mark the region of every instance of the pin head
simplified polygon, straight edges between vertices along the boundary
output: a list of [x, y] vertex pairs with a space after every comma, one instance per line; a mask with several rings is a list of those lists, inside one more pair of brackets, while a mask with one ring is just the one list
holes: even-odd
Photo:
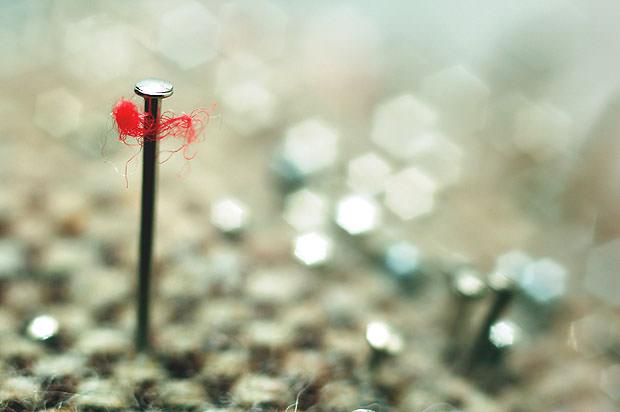
[[384, 322], [376, 321], [368, 323], [366, 330], [366, 340], [371, 349], [378, 352], [390, 355], [396, 355], [402, 351], [404, 344], [401, 336], [391, 326]]
[[514, 290], [516, 286], [514, 279], [505, 273], [496, 271], [491, 273], [488, 279], [488, 283], [491, 289], [497, 292], [510, 292]]
[[480, 278], [476, 272], [470, 269], [463, 269], [456, 273], [452, 281], [452, 286], [453, 290], [457, 295], [467, 299], [473, 300], [481, 298], [486, 292], [486, 285]]
[[492, 325], [489, 331], [489, 340], [495, 347], [499, 349], [511, 347], [518, 343], [521, 339], [521, 331], [516, 324], [508, 320], [500, 320]]
[[165, 98], [171, 96], [173, 93], [173, 85], [169, 82], [161, 79], [153, 78], [148, 78], [137, 82], [133, 91], [140, 96], [144, 97], [157, 98]]
[[41, 341], [45, 341], [52, 338], [57, 335], [59, 328], [59, 324], [57, 320], [53, 317], [48, 315], [41, 315], [32, 319], [29, 323], [27, 327], [27, 335], [34, 340]]

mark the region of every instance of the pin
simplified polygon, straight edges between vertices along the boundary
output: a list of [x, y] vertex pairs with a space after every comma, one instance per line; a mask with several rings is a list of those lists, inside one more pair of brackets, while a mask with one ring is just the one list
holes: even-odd
[[378, 203], [371, 197], [364, 195], [351, 194], [343, 197], [336, 203], [335, 224], [352, 236], [365, 235], [370, 233], [375, 230], [380, 226], [382, 218], [382, 212]]
[[489, 332], [488, 339], [491, 344], [490, 349], [491, 349], [487, 358], [489, 363], [496, 365], [501, 365], [504, 354], [511, 348], [518, 344], [522, 338], [522, 333], [520, 328], [512, 321], [505, 319], [500, 319], [489, 328]]
[[50, 342], [58, 337], [59, 327], [59, 323], [54, 317], [44, 314], [35, 317], [31, 319], [26, 328], [26, 334], [33, 340], [41, 342]]
[[376, 369], [385, 358], [391, 356], [395, 356], [402, 352], [404, 344], [403, 340], [400, 334], [387, 323], [379, 321], [371, 321], [366, 328], [366, 340], [372, 352], [369, 363], [370, 369]]
[[404, 289], [411, 291], [420, 283], [424, 275], [424, 259], [422, 253], [418, 247], [407, 241], [400, 240], [391, 243], [386, 246], [383, 252], [382, 260], [383, 265], [388, 271], [399, 283]]
[[250, 211], [247, 205], [237, 199], [230, 197], [224, 197], [215, 200], [211, 207], [211, 223], [222, 233], [233, 239], [239, 237], [247, 228], [250, 218]]
[[449, 342], [445, 354], [446, 361], [450, 362], [455, 360], [457, 354], [465, 344], [466, 335], [472, 307], [474, 302], [478, 301], [486, 294], [487, 290], [485, 283], [481, 280], [477, 272], [468, 268], [463, 268], [454, 273], [450, 282], [450, 303], [453, 307], [450, 311], [450, 319], [448, 320]]
[[284, 136], [275, 152], [271, 164], [271, 168], [283, 189], [287, 190], [305, 185], [309, 179], [323, 172], [333, 166], [337, 159], [339, 134], [333, 127], [318, 119], [307, 119], [292, 126], [286, 130]]
[[333, 241], [327, 234], [317, 231], [313, 231], [309, 232], [303, 233], [295, 237], [293, 247], [293, 254], [303, 264], [310, 267], [319, 267], [327, 264], [332, 257], [333, 253]]
[[150, 288], [152, 268], [153, 240], [154, 235], [155, 213], [156, 170], [158, 153], [157, 134], [157, 128], [160, 119], [161, 105], [161, 100], [173, 94], [173, 85], [167, 81], [151, 78], [140, 81], [135, 85], [134, 92], [144, 98], [145, 103], [144, 107], [145, 113], [149, 114], [153, 122], [152, 133], [144, 137], [143, 152], [143, 172], [141, 210], [140, 242], [139, 247], [137, 327], [135, 343], [137, 351], [145, 351], [150, 347], [149, 320]]
[[468, 358], [466, 362], [465, 373], [470, 373], [479, 365], [486, 362], [492, 358], [493, 348], [494, 343], [490, 339], [491, 329], [508, 306], [515, 294], [516, 288], [515, 282], [509, 277], [500, 272], [495, 272], [490, 275], [488, 282], [490, 287], [494, 292], [494, 299], [489, 310], [484, 319]]

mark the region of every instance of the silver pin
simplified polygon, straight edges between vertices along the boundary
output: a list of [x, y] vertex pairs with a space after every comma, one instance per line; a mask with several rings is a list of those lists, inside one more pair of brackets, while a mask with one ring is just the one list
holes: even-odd
[[450, 338], [445, 354], [446, 361], [450, 362], [455, 360], [457, 353], [465, 346], [466, 333], [468, 329], [472, 307], [474, 302], [478, 301], [486, 294], [487, 290], [486, 284], [483, 282], [477, 272], [472, 269], [464, 268], [456, 271], [450, 280], [450, 303], [452, 307], [449, 312], [448, 329]]
[[293, 254], [300, 262], [307, 266], [314, 267], [322, 266], [328, 263], [333, 254], [333, 240], [327, 234], [316, 231], [312, 231], [303, 233], [295, 237], [293, 247]]
[[318, 119], [306, 119], [286, 129], [285, 135], [275, 153], [270, 167], [284, 189], [294, 188], [305, 184], [310, 178], [332, 167], [338, 157], [338, 145], [339, 133], [329, 125]]
[[224, 197], [215, 200], [212, 204], [211, 209], [211, 223], [222, 233], [233, 238], [241, 235], [246, 230], [250, 220], [250, 211], [247, 205], [235, 198], [231, 197]]
[[474, 342], [465, 367], [465, 373], [471, 373], [478, 366], [487, 361], [493, 352], [493, 344], [490, 339], [491, 329], [505, 311], [515, 295], [516, 287], [514, 280], [500, 272], [493, 272], [489, 277], [488, 282], [489, 286], [494, 291], [494, 295], [492, 304], [484, 318], [476, 339]]
[[377, 367], [386, 357], [398, 355], [402, 351], [404, 344], [402, 337], [398, 332], [387, 323], [379, 321], [373, 321], [368, 323], [366, 330], [366, 340], [372, 352], [370, 359], [370, 368], [373, 369]]
[[134, 92], [145, 99], [144, 111], [149, 115], [152, 122], [151, 128], [152, 133], [144, 137], [143, 146], [143, 169], [140, 236], [138, 274], [139, 278], [138, 285], [136, 347], [137, 351], [145, 351], [150, 347], [149, 324], [150, 286], [152, 267], [153, 243], [155, 223], [155, 215], [156, 171], [158, 152], [157, 132], [161, 111], [161, 100], [173, 95], [173, 85], [169, 82], [159, 79], [149, 78], [139, 82], [135, 85]]
[[365, 235], [375, 230], [380, 226], [382, 219], [382, 212], [380, 207], [374, 199], [374, 198], [363, 195], [351, 194], [340, 198], [336, 206], [335, 222], [339, 227], [352, 236]]
[[382, 261], [384, 267], [399, 283], [404, 289], [413, 290], [415, 286], [419, 284], [424, 274], [424, 258], [422, 253], [418, 247], [407, 241], [400, 240], [391, 243], [386, 246], [383, 252]]
[[499, 319], [489, 327], [485, 350], [474, 366], [468, 373], [474, 376], [478, 384], [482, 386], [485, 390], [496, 391], [512, 379], [510, 377], [510, 372], [506, 367], [505, 358], [510, 351], [521, 343], [523, 334], [521, 329], [517, 324], [510, 320], [506, 319]]
[[49, 315], [40, 315], [33, 318], [28, 324], [26, 330], [26, 334], [33, 340], [41, 342], [48, 342], [57, 337], [59, 330], [59, 322], [53, 317]]
[[493, 346], [497, 350], [490, 358], [492, 362], [497, 362], [502, 352], [518, 344], [522, 338], [521, 329], [512, 321], [505, 319], [500, 319], [491, 326], [489, 330], [489, 340]]

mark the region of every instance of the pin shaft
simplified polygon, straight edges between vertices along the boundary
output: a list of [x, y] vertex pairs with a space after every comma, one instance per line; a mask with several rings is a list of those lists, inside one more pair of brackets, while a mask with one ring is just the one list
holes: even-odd
[[145, 112], [149, 114], [153, 120], [154, 132], [150, 135], [145, 136], [143, 148], [143, 173], [141, 207], [141, 218], [139, 248], [138, 284], [138, 301], [137, 318], [136, 347], [138, 351], [146, 351], [150, 345], [150, 335], [149, 314], [153, 247], [155, 216], [155, 200], [156, 188], [158, 143], [156, 137], [156, 132], [160, 114], [160, 98], [145, 97]]
[[465, 373], [470, 373], [476, 366], [488, 359], [492, 350], [489, 338], [489, 334], [491, 327], [498, 319], [510, 303], [514, 296], [514, 291], [511, 289], [497, 290], [493, 302], [483, 321], [483, 322], [472, 348]]

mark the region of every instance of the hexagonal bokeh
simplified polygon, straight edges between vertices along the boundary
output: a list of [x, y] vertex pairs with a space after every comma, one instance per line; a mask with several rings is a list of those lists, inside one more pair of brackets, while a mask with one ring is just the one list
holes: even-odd
[[489, 341], [498, 348], [503, 348], [512, 346], [519, 342], [521, 332], [517, 325], [513, 322], [509, 320], [500, 320], [491, 326], [489, 333]]
[[368, 152], [349, 161], [347, 168], [347, 182], [349, 187], [355, 191], [360, 193], [375, 194], [382, 192], [385, 179], [390, 175], [392, 168], [389, 162], [374, 152]]
[[391, 176], [385, 183], [385, 206], [400, 218], [404, 220], [409, 220], [421, 217], [430, 213], [434, 209], [435, 203], [435, 195], [438, 187], [436, 181], [416, 167], [410, 167]]
[[302, 189], [287, 196], [285, 203], [285, 208], [283, 216], [286, 221], [297, 230], [308, 230], [322, 227], [327, 223], [329, 212], [329, 204], [326, 198], [320, 194], [307, 189]]
[[461, 65], [456, 65], [442, 70], [422, 80], [421, 89], [421, 95], [436, 106], [451, 124], [457, 124], [460, 130], [473, 130], [481, 128], [485, 124], [487, 106], [490, 90], [483, 80], [469, 69]]
[[218, 229], [225, 233], [237, 234], [244, 230], [248, 223], [250, 216], [249, 208], [242, 202], [234, 198], [227, 197], [214, 200], [211, 209], [211, 223]]
[[289, 163], [304, 176], [313, 174], [333, 164], [337, 157], [338, 151], [338, 134], [335, 129], [318, 119], [307, 119], [293, 126], [286, 131], [282, 149], [283, 155], [287, 161]]
[[35, 106], [34, 121], [36, 125], [50, 134], [55, 137], [62, 137], [76, 130], [80, 123], [82, 108], [82, 104], [79, 99], [64, 88], [58, 88], [43, 93], [37, 96]]
[[516, 281], [522, 277], [524, 272], [527, 267], [533, 260], [529, 255], [522, 251], [518, 250], [512, 250], [497, 257], [494, 271], [501, 273]]
[[94, 15], [73, 23], [69, 24], [66, 29], [64, 38], [65, 66], [68, 71], [88, 82], [92, 82], [94, 78], [105, 81], [128, 73], [133, 62], [136, 51], [129, 29], [121, 24], [111, 23], [110, 18], [104, 15]]
[[276, 115], [276, 96], [261, 82], [254, 80], [249, 80], [235, 85], [225, 89], [222, 95], [222, 110], [226, 115], [226, 121], [238, 132], [243, 135], [252, 135], [273, 125]]
[[598, 311], [581, 318], [573, 321], [570, 326], [569, 337], [569, 345], [583, 356], [587, 358], [592, 358], [601, 356], [607, 353], [616, 351], [620, 344], [620, 325], [616, 316], [612, 312], [606, 311]]
[[387, 270], [395, 276], [398, 280], [405, 281], [410, 281], [421, 273], [422, 261], [422, 252], [414, 245], [406, 241], [399, 241], [388, 245], [385, 249], [383, 259], [383, 263]]
[[217, 50], [218, 22], [205, 6], [195, 1], [188, 1], [179, 6], [172, 5], [171, 9], [162, 15], [160, 22], [157, 48], [159, 52], [183, 69], [191, 69], [207, 62], [215, 57]]
[[545, 103], [526, 103], [515, 115], [515, 131], [513, 142], [517, 148], [531, 155], [536, 158], [543, 160], [563, 153], [568, 149], [574, 135], [573, 130], [573, 122], [570, 116], [552, 105]]
[[375, 200], [370, 197], [359, 195], [347, 195], [338, 201], [336, 208], [336, 213], [335, 220], [337, 225], [351, 235], [358, 235], [366, 233], [376, 229], [381, 222], [382, 218], [381, 209]]
[[323, 233], [317, 232], [309, 232], [299, 235], [294, 239], [293, 252], [294, 256], [305, 265], [310, 266], [315, 266], [325, 264], [330, 258], [332, 254], [333, 242], [330, 237]]
[[440, 133], [427, 133], [417, 136], [411, 147], [411, 158], [412, 162], [430, 176], [436, 180], [438, 184], [445, 186], [453, 185], [458, 182], [462, 174], [463, 152], [461, 147]]
[[567, 286], [566, 284], [568, 274], [566, 268], [549, 258], [545, 258], [533, 262], [527, 265], [518, 282], [528, 297], [541, 304], [548, 303], [557, 299], [564, 295]]
[[393, 156], [399, 158], [408, 158], [416, 152], [416, 138], [434, 130], [436, 125], [438, 116], [435, 110], [412, 95], [405, 94], [381, 103], [375, 110], [371, 132], [371, 137], [374, 143]]

